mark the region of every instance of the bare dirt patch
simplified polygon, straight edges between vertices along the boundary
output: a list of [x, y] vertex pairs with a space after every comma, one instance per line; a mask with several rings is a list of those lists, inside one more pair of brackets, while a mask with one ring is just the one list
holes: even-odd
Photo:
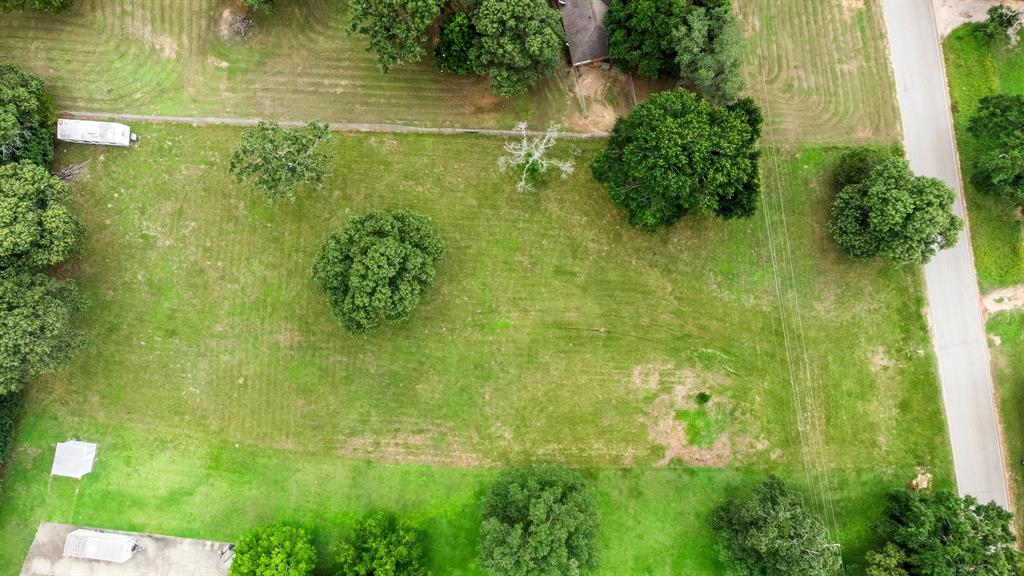
[[1018, 10], [1024, 10], [1024, 0], [933, 0], [937, 25], [940, 39], [945, 38], [954, 29], [967, 22], [979, 22], [987, 19], [987, 10], [991, 7], [1001, 3]]
[[238, 2], [232, 2], [223, 8], [220, 12], [217, 21], [216, 27], [219, 37], [224, 40], [234, 40], [241, 39], [247, 36], [252, 27], [253, 21], [251, 15], [251, 8]]
[[997, 290], [983, 296], [983, 304], [985, 311], [989, 314], [993, 314], [999, 312], [1020, 309], [1024, 309], [1024, 284], [1023, 284]]
[[578, 79], [576, 83], [576, 98], [582, 102], [586, 110], [585, 114], [579, 109], [575, 110], [566, 120], [566, 124], [576, 130], [585, 131], [610, 131], [618, 115], [614, 107], [608, 100], [624, 81], [628, 83], [628, 78], [624, 77], [621, 73], [613, 69], [603, 70], [598, 66], [579, 66], [576, 72]]

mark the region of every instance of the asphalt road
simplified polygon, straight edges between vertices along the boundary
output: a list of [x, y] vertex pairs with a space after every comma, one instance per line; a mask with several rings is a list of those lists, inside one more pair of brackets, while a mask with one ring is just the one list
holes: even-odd
[[[994, 501], [1008, 508], [1008, 498], [986, 338], [981, 312], [980, 296], [968, 236], [965, 229], [954, 248], [940, 253], [924, 268], [932, 336], [936, 354], [959, 491], [963, 495], [972, 495], [982, 502]], [[905, 146], [910, 166], [916, 173], [941, 178], [958, 192], [955, 209], [961, 216], [965, 213], [943, 61], [941, 55], [931, 0], [882, 0], [902, 120]]]

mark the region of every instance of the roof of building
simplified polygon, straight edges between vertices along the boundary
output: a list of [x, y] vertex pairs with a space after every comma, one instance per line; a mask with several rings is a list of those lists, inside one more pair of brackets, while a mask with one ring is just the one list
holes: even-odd
[[129, 146], [131, 141], [131, 130], [129, 126], [120, 123], [66, 119], [58, 119], [57, 138], [64, 141], [121, 146]]
[[131, 559], [136, 540], [136, 536], [83, 529], [76, 529], [66, 536], [63, 554], [68, 557], [123, 563]]
[[68, 441], [57, 444], [52, 468], [51, 475], [69, 477], [79, 479], [93, 470], [93, 464], [97, 449], [96, 444], [77, 441]]
[[565, 4], [561, 9], [561, 15], [573, 66], [607, 58], [608, 54], [607, 33], [604, 23], [604, 15], [607, 10], [609, 0], [564, 0]]

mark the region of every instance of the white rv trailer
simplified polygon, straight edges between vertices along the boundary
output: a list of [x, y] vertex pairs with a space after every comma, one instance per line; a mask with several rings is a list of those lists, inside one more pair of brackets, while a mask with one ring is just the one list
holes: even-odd
[[121, 123], [65, 119], [59, 119], [57, 129], [57, 140], [76, 143], [128, 147], [132, 141], [137, 140], [137, 135], [131, 132], [130, 127]]

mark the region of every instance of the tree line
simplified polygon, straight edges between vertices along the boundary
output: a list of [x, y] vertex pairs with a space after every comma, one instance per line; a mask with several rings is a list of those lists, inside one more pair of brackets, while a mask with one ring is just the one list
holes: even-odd
[[[556, 466], [503, 470], [482, 498], [477, 548], [479, 565], [488, 576], [584, 576], [596, 573], [602, 565], [599, 538], [601, 520], [590, 486], [582, 474]], [[949, 490], [904, 488], [891, 491], [873, 530], [879, 545], [865, 556], [866, 576], [950, 576], [972, 574], [1011, 576], [1024, 575], [1024, 557], [1015, 549], [1010, 514], [994, 503], [980, 504], [971, 496], [961, 498]], [[842, 565], [842, 552], [833, 532], [805, 505], [803, 495], [774, 475], [713, 507], [708, 521], [716, 536], [720, 558], [728, 573], [739, 576], [833, 576]], [[331, 567], [338, 576], [429, 576], [429, 554], [422, 532], [410, 521], [379, 510], [358, 520], [350, 537], [338, 543]], [[256, 529], [240, 538], [229, 576], [311, 576], [318, 567], [316, 550], [306, 529], [277, 523]]]

